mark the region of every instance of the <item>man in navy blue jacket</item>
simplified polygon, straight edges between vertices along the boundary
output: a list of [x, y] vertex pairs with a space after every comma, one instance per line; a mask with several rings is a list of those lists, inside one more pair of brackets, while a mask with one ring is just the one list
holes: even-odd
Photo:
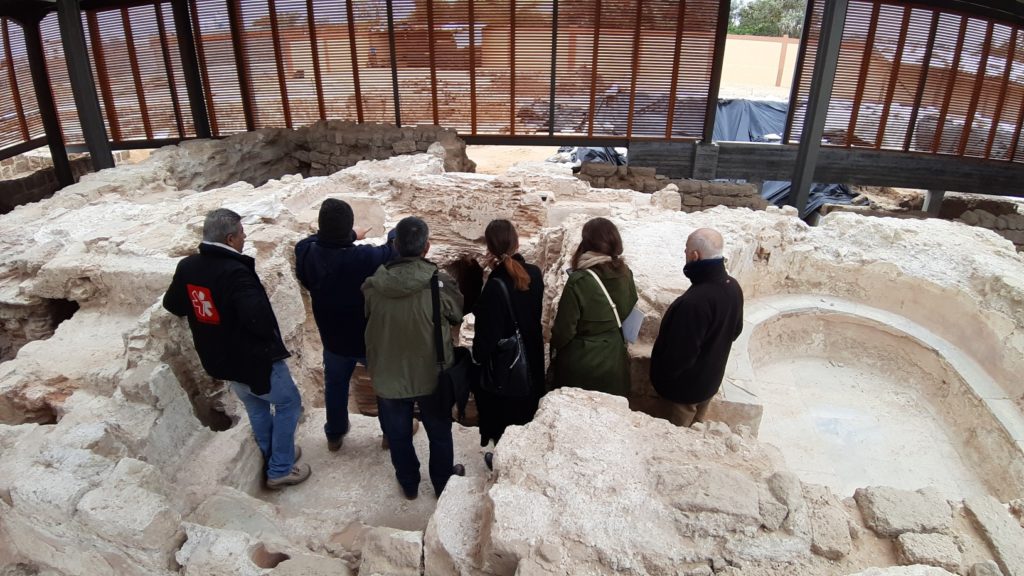
[[348, 403], [349, 382], [357, 363], [366, 365], [364, 335], [366, 324], [361, 286], [379, 267], [393, 258], [395, 253], [390, 243], [380, 246], [355, 245], [353, 241], [365, 238], [367, 229], [353, 229], [354, 217], [351, 207], [343, 200], [328, 198], [322, 203], [319, 213], [319, 232], [296, 244], [296, 271], [299, 282], [310, 292], [314, 317], [322, 340], [325, 378], [325, 401], [327, 418], [325, 429], [329, 451], [341, 449], [343, 436], [349, 431]]

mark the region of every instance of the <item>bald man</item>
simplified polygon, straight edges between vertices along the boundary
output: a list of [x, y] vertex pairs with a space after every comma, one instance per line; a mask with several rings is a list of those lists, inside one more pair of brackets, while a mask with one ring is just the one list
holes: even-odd
[[726, 272], [721, 233], [709, 228], [695, 230], [687, 239], [684, 273], [691, 281], [691, 287], [672, 303], [664, 315], [651, 357], [650, 378], [657, 392], [671, 402], [670, 419], [675, 425], [687, 427], [704, 420], [712, 397], [719, 391], [732, 344], [742, 331], [743, 294], [739, 284]]

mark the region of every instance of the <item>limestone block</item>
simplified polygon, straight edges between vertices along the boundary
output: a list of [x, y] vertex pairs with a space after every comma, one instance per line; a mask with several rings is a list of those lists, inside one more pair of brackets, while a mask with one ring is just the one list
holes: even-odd
[[272, 576], [352, 576], [353, 573], [346, 563], [340, 559], [303, 555], [301, 556], [294, 556], [282, 562], [268, 573]]
[[974, 226], [980, 224], [980, 219], [976, 211], [970, 210], [965, 212], [961, 215], [959, 219], [966, 224]]
[[628, 173], [633, 176], [645, 179], [654, 179], [656, 176], [656, 168], [652, 167], [628, 166]]
[[[752, 184], [740, 184], [712, 181], [704, 183], [703, 188], [705, 195], [719, 197], [747, 197], [759, 195], [757, 186]], [[724, 200], [723, 204], [728, 202]]]
[[984, 562], [974, 563], [968, 572], [968, 576], [1004, 576], [998, 565], [992, 561], [986, 561]]
[[617, 175], [617, 166], [613, 164], [603, 163], [594, 163], [586, 162], [581, 165], [580, 173], [596, 177], [609, 177]]
[[424, 562], [425, 574], [469, 574], [473, 553], [480, 539], [484, 521], [485, 493], [485, 480], [481, 478], [452, 476], [437, 503], [437, 507], [431, 517], [424, 535]]
[[360, 576], [419, 576], [421, 572], [421, 561], [423, 553], [423, 533], [418, 531], [407, 531], [378, 527], [370, 530], [364, 538], [359, 572]]
[[185, 576], [259, 576], [267, 573], [267, 569], [275, 566], [260, 567], [254, 560], [257, 555], [257, 551], [263, 549], [259, 541], [242, 532], [214, 529], [186, 522], [182, 524], [187, 536], [185, 543], [175, 555], [176, 562], [183, 567], [181, 574]]
[[838, 560], [851, 552], [853, 545], [849, 528], [850, 520], [841, 504], [827, 487], [812, 485], [804, 485], [804, 495], [808, 504], [812, 539], [811, 549], [813, 553], [831, 560]]
[[281, 534], [281, 524], [272, 506], [236, 489], [228, 487], [220, 487], [199, 506], [188, 519], [191, 522], [213, 528], [243, 532], [258, 539], [266, 541], [271, 540], [276, 541], [285, 539]]
[[80, 499], [96, 485], [114, 467], [113, 463], [87, 450], [57, 447], [44, 452], [39, 461], [40, 465], [27, 468], [10, 484], [10, 496], [13, 508], [20, 514], [43, 521], [59, 524], [65, 522], [71, 518]]
[[415, 141], [410, 139], [411, 140], [399, 140], [392, 145], [392, 148], [395, 154], [408, 154], [417, 152], [417, 146]]
[[167, 557], [164, 561], [153, 565], [165, 565], [180, 542], [178, 535], [180, 516], [166, 497], [140, 486], [133, 481], [133, 475], [125, 470], [130, 466], [119, 464], [112, 475], [103, 484], [83, 496], [77, 505], [77, 518], [89, 529], [111, 542], [136, 550], [152, 549]]
[[941, 568], [931, 566], [919, 565], [905, 566], [883, 568], [874, 567], [854, 574], [850, 574], [847, 576], [955, 576], [955, 574]]
[[894, 537], [906, 532], [947, 532], [951, 529], [952, 515], [951, 508], [944, 498], [935, 490], [926, 488], [913, 492], [887, 487], [870, 487], [856, 490], [854, 497], [864, 517], [867, 526], [881, 536]]
[[975, 214], [977, 215], [978, 219], [978, 225], [982, 227], [991, 229], [995, 227], [996, 221], [996, 217], [992, 214], [986, 211], [978, 209], [980, 210], [975, 210]]
[[1005, 576], [1024, 576], [1024, 548], [1021, 544], [1024, 540], [1024, 529], [999, 501], [990, 496], [978, 496], [965, 499], [965, 506], [969, 515], [974, 521], [996, 557], [996, 561]]
[[682, 205], [682, 197], [672, 184], [665, 188], [653, 193], [651, 197], [651, 204], [658, 207], [668, 210], [677, 211], [681, 209]]
[[956, 542], [952, 537], [941, 534], [920, 534], [907, 532], [902, 534], [897, 538], [896, 547], [897, 555], [901, 564], [908, 565], [920, 564], [939, 567], [952, 572], [959, 572], [962, 564], [962, 554]]

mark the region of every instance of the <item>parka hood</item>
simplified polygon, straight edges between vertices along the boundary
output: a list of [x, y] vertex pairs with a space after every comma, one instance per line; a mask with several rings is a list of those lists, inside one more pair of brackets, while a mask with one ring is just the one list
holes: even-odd
[[435, 264], [423, 258], [415, 257], [413, 258], [402, 258], [382, 266], [374, 275], [367, 279], [364, 288], [371, 288], [384, 298], [403, 298], [419, 291], [429, 288], [429, 280], [437, 268]]

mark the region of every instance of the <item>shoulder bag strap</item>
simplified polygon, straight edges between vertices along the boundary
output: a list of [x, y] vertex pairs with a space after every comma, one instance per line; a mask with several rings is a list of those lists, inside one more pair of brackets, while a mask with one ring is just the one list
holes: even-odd
[[593, 277], [604, 294], [611, 307], [617, 323], [617, 325], [621, 330], [622, 323], [616, 306], [609, 294], [603, 283], [595, 272], [591, 269], [585, 270]]
[[507, 288], [502, 280], [498, 278], [493, 278], [499, 287], [503, 295], [503, 299], [512, 321], [515, 332], [519, 334], [519, 328], [515, 314], [511, 305], [510, 296]]
[[443, 340], [441, 328], [440, 298], [439, 291], [439, 281], [438, 271], [435, 270], [431, 277], [430, 282], [434, 331], [434, 336], [438, 373], [442, 372], [444, 368], [444, 359]]

